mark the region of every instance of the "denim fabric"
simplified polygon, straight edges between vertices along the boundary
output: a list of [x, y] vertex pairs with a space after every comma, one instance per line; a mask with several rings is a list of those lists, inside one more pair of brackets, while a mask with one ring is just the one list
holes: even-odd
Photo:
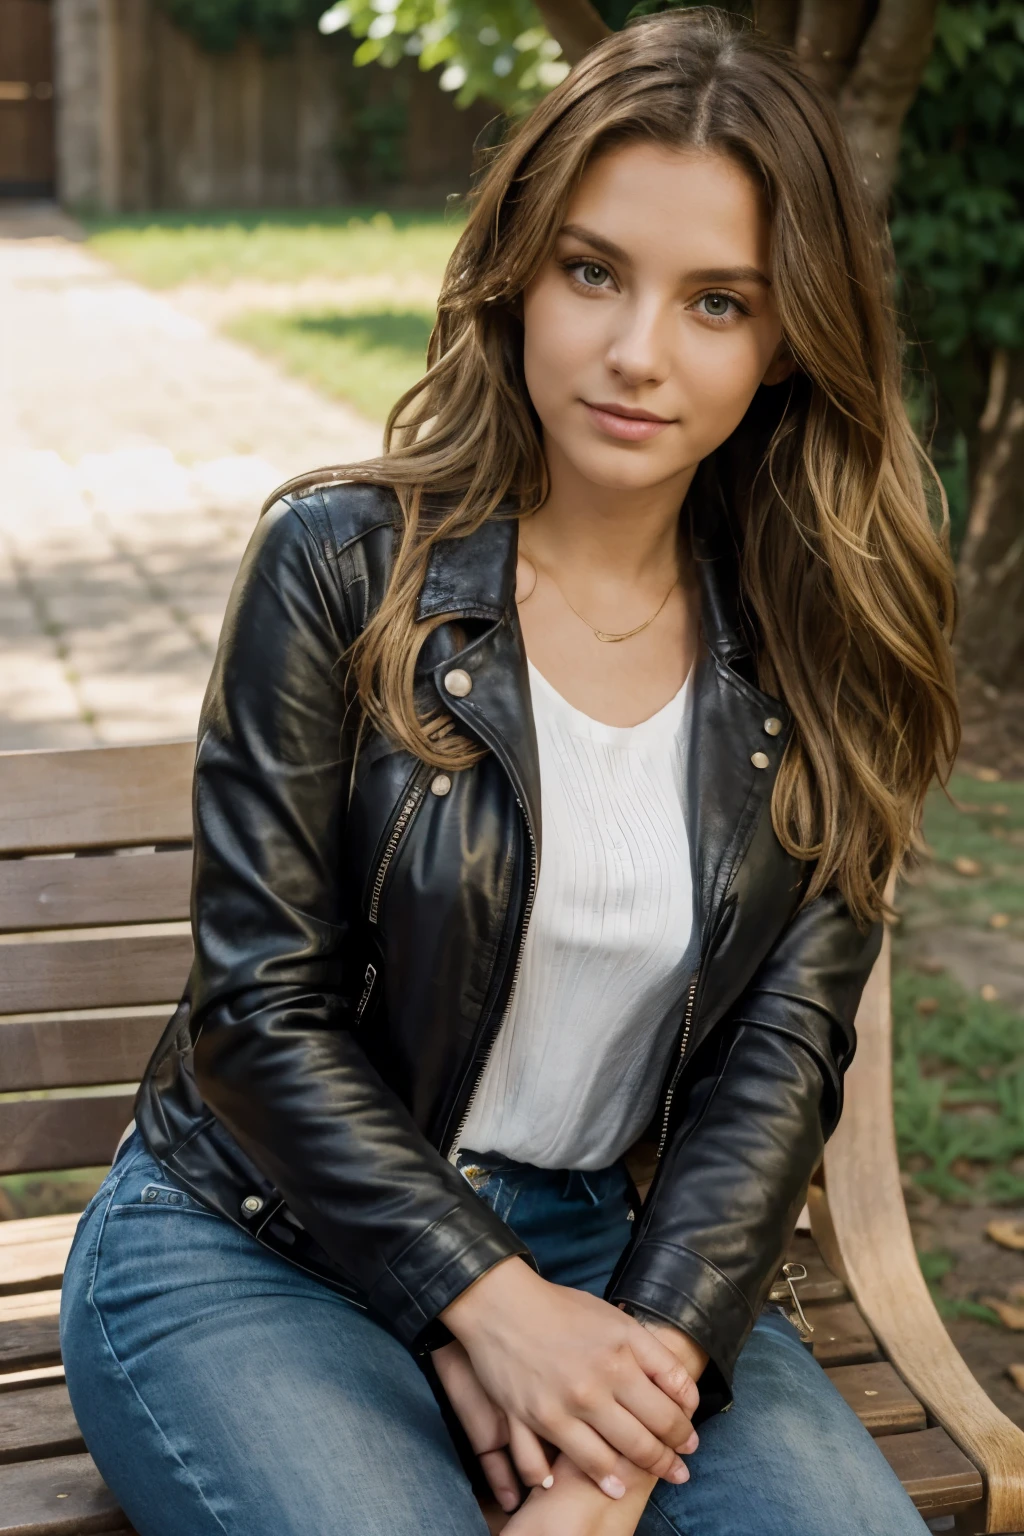
[[[193, 1200], [154, 1162], [135, 1133], [81, 1219], [65, 1277], [61, 1325], [69, 1391], [88, 1447], [140, 1536], [484, 1536], [487, 1530], [427, 1382], [407, 1350], [364, 1313]], [[925, 1527], [889, 1467], [782, 1315], [765, 1313], [739, 1359], [734, 1410], [704, 1423], [688, 1485], [658, 1484], [637, 1536], [920, 1536]], [[629, 1232], [629, 1182], [621, 1166], [593, 1173], [540, 1170], [465, 1153], [460, 1164], [476, 1191], [528, 1242], [546, 1278], [600, 1294]]]

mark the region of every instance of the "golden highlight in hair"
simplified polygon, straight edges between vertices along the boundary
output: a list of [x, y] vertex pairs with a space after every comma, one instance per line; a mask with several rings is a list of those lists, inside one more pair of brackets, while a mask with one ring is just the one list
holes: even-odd
[[832, 105], [788, 53], [721, 11], [703, 8], [664, 14], [630, 26], [599, 44], [508, 138], [471, 195], [467, 223], [447, 267], [424, 377], [397, 402], [388, 419], [382, 457], [291, 481], [276, 496], [328, 479], [370, 481], [394, 488], [404, 517], [386, 596], [352, 650], [352, 673], [365, 716], [407, 751], [442, 768], [466, 767], [483, 755], [479, 745], [417, 712], [412, 691], [416, 658], [428, 632], [444, 619], [416, 620], [417, 600], [434, 543], [474, 532], [489, 517], [529, 514], [546, 498], [546, 470], [539, 429], [523, 379], [520, 297], [551, 252], [568, 203], [593, 156], [636, 139], [725, 155], [742, 165], [762, 189], [771, 222], [773, 278], [784, 334], [799, 370], [787, 386], [759, 390], [739, 429], [700, 466], [687, 501], [708, 498], [734, 521], [741, 552], [741, 600], [756, 640], [760, 686], [788, 705], [796, 724], [773, 792], [773, 825], [786, 850], [813, 865], [805, 900], [837, 885], [858, 922], [868, 922], [886, 911], [884, 883], [913, 845], [928, 784], [947, 775], [960, 738], [950, 640], [956, 602], [941, 489], [908, 421], [901, 394], [901, 339], [891, 307], [891, 266], [884, 231], [866, 203]]

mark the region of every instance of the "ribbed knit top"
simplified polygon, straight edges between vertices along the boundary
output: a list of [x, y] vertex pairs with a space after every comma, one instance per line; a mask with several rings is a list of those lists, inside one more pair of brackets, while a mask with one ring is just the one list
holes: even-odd
[[529, 673], [539, 752], [543, 824], [543, 851], [535, 901], [524, 945], [520, 975], [460, 1138], [461, 1147], [550, 1168], [599, 1169], [615, 1161], [636, 1139], [651, 1117], [679, 1026], [691, 964], [693, 912], [690, 858], [682, 804], [682, 748], [688, 721], [688, 682], [666, 706], [637, 726], [621, 728], [597, 722], [570, 705], [530, 663]]

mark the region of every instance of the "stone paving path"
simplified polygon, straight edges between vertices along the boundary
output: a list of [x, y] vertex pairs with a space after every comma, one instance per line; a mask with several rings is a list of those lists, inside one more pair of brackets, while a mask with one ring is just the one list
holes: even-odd
[[29, 220], [10, 211], [0, 220], [0, 750], [165, 739], [193, 734], [231, 581], [263, 498], [283, 479], [304, 469], [365, 457], [379, 449], [381, 429], [218, 335], [194, 314], [121, 278], [77, 241], [71, 222], [44, 214]]

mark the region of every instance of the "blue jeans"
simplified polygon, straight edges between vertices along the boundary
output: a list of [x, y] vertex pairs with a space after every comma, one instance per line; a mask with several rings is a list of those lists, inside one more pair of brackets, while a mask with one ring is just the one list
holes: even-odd
[[[140, 1536], [485, 1536], [485, 1524], [429, 1386], [408, 1351], [366, 1314], [192, 1199], [152, 1159], [135, 1132], [81, 1219], [65, 1277], [60, 1326], [70, 1396], [88, 1447]], [[759, 1321], [738, 1363], [734, 1409], [705, 1422], [687, 1485], [658, 1484], [637, 1531], [641, 1536], [921, 1536], [926, 1528], [889, 1466], [782, 1315], [768, 1311]], [[600, 1293], [629, 1233], [628, 1181], [620, 1164], [597, 1173], [560, 1173], [486, 1159], [469, 1181], [530, 1246], [547, 1279]]]

